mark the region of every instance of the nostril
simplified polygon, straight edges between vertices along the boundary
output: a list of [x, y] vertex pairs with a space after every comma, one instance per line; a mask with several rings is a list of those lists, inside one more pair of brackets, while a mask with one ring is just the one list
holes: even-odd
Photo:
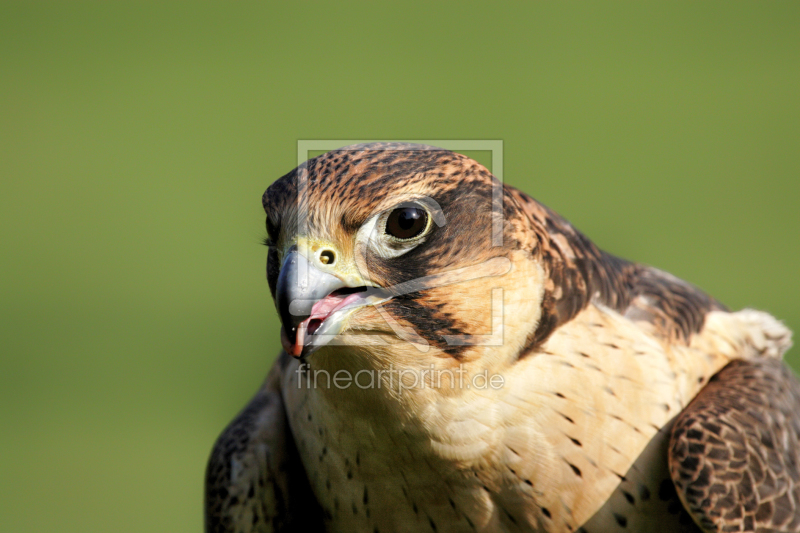
[[330, 250], [325, 250], [320, 253], [319, 259], [321, 263], [325, 265], [334, 265], [336, 257], [334, 252]]

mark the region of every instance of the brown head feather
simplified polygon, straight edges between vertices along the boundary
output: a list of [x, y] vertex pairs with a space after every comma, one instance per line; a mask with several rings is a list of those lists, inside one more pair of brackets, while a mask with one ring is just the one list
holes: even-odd
[[[340, 242], [349, 242], [364, 222], [398, 195], [411, 193], [432, 198], [441, 208], [447, 223], [431, 232], [425, 243], [391, 260], [367, 254], [364, 263], [373, 282], [386, 287], [523, 250], [542, 266], [546, 280], [540, 321], [531, 327], [522, 356], [540, 346], [556, 328], [564, 324], [591, 303], [607, 306], [635, 320], [647, 323], [655, 333], [673, 342], [687, 342], [691, 335], [701, 329], [707, 312], [723, 307], [696, 287], [658, 270], [604, 253], [566, 220], [517, 189], [502, 185], [482, 165], [462, 155], [429, 146], [398, 143], [378, 143], [341, 148], [313, 158], [272, 184], [262, 198], [271, 242], [296, 233], [297, 213], [306, 210], [306, 231]], [[457, 359], [464, 347], [448, 347], [442, 336], [468, 333], [454, 311], [441, 303], [443, 294], [434, 294], [431, 289], [401, 296], [385, 306], [390, 313], [414, 327], [422, 337]], [[493, 216], [503, 212], [503, 246], [494, 246], [491, 237]], [[277, 250], [272, 247], [268, 267], [269, 287], [274, 291], [279, 267]], [[501, 187], [504, 194], [502, 212], [492, 203], [493, 188]], [[305, 189], [298, 199], [298, 188]]]

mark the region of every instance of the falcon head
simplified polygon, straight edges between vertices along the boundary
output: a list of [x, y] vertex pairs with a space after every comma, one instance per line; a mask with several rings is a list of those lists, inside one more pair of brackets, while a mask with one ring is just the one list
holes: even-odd
[[342, 354], [379, 365], [388, 362], [425, 367], [432, 361], [422, 354], [434, 354], [436, 361], [490, 361], [519, 356], [546, 339], [553, 329], [573, 316], [593, 297], [616, 309], [628, 305], [629, 264], [600, 251], [565, 220], [517, 190], [502, 184], [483, 166], [466, 156], [429, 146], [393, 143], [375, 143], [338, 149], [309, 160], [272, 184], [263, 196], [269, 247], [266, 277], [282, 323], [282, 345], [291, 356], [343, 362]]
[[[296, 357], [314, 354], [358, 353], [374, 359], [401, 352], [410, 357], [433, 350], [439, 356], [461, 360], [493, 339], [495, 345], [503, 343], [503, 326], [508, 320], [499, 313], [513, 298], [494, 291], [494, 315], [492, 289], [523, 289], [540, 279], [533, 262], [522, 268], [511, 255], [522, 252], [522, 223], [517, 209], [503, 209], [514, 200], [503, 199], [503, 185], [482, 165], [460, 154], [428, 146], [391, 143], [378, 143], [341, 148], [310, 160], [270, 185], [263, 197], [269, 246], [267, 278], [282, 324], [282, 344], [287, 352]], [[526, 294], [528, 316], [539, 306], [542, 285]]]

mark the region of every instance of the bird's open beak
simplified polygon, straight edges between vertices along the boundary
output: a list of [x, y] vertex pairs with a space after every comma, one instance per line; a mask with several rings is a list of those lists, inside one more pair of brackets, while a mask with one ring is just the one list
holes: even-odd
[[285, 257], [278, 277], [275, 301], [282, 325], [281, 340], [284, 348], [291, 356], [298, 357], [309, 354], [328, 343], [341, 332], [344, 326], [344, 321], [355, 309], [369, 305], [374, 305], [388, 299], [379, 288], [363, 286], [354, 286], [336, 275], [335, 269], [324, 269], [318, 267], [294, 247]]

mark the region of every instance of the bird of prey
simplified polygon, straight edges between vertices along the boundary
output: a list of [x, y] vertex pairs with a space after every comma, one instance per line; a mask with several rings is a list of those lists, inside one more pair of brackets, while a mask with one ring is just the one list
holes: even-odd
[[217, 440], [207, 466], [205, 519], [207, 533], [258, 533], [278, 531], [393, 532], [646, 532], [800, 531], [800, 386], [781, 358], [791, 343], [791, 332], [770, 314], [750, 309], [731, 311], [699, 289], [667, 273], [605, 253], [557, 213], [497, 179], [479, 163], [456, 153], [424, 145], [376, 143], [346, 147], [315, 157], [274, 182], [263, 195], [268, 237], [267, 281], [280, 318], [283, 350], [260, 389]]

